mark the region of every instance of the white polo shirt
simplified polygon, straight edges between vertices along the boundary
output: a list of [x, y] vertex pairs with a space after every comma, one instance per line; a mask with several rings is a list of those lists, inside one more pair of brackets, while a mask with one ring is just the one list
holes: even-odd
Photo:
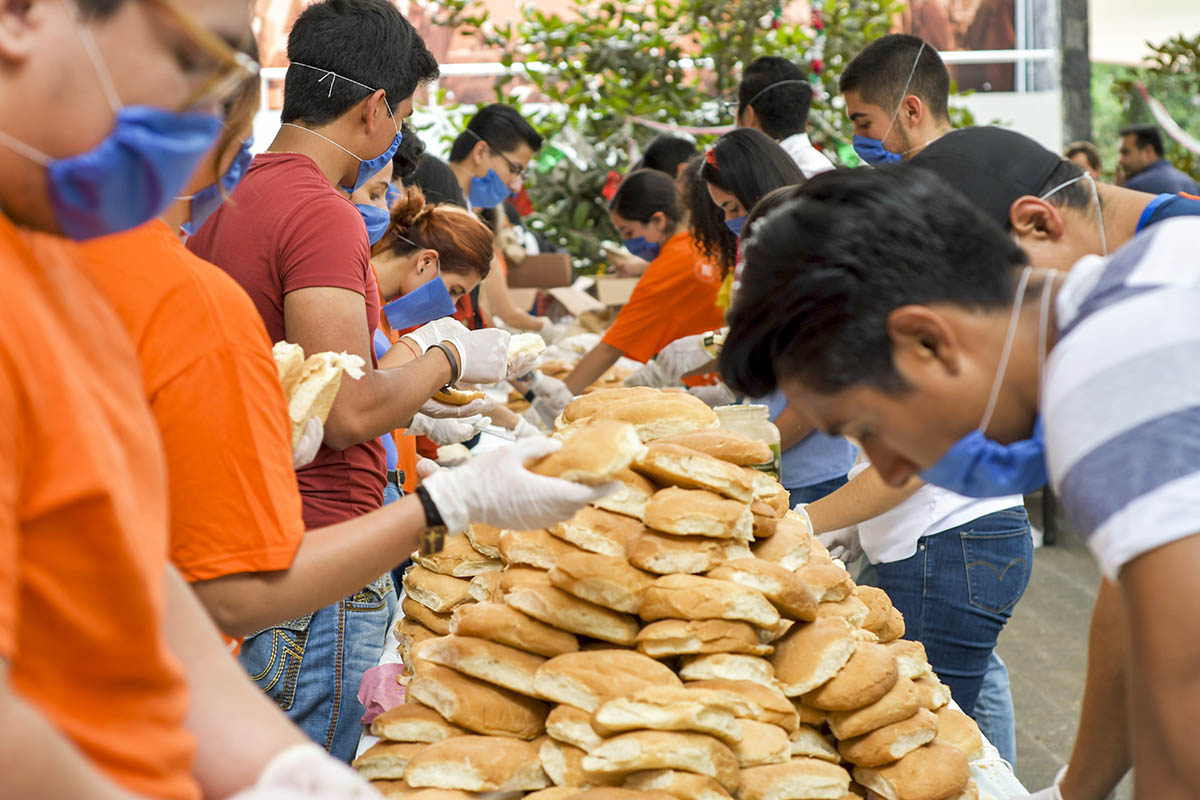
[[835, 168], [829, 158], [811, 144], [809, 137], [806, 133], [800, 133], [786, 138], [780, 141], [780, 145], [796, 164], [804, 174], [806, 179], [810, 179], [815, 175]]

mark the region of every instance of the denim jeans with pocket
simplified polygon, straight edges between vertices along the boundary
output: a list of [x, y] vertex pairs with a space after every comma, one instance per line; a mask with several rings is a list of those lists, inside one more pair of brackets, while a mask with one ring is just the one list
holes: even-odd
[[1027, 514], [1023, 506], [984, 515], [966, 524], [919, 539], [917, 552], [905, 560], [875, 565], [878, 586], [886, 591], [905, 618], [906, 638], [923, 642], [932, 666], [965, 713], [972, 714], [999, 635], [1029, 583], [1033, 551]]
[[378, 664], [383, 650], [388, 623], [397, 603], [397, 594], [389, 572], [355, 594], [325, 608], [253, 634], [244, 641], [239, 659], [255, 683], [280, 705], [289, 718], [301, 728], [308, 737], [342, 761], [349, 762], [354, 756], [362, 731], [361, 718], [365, 710], [356, 698], [363, 673]]

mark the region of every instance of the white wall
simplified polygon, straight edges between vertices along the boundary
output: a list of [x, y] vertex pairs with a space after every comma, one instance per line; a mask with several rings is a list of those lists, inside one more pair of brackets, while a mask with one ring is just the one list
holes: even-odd
[[1056, 90], [1044, 92], [1006, 93], [978, 93], [955, 99], [954, 105], [967, 107], [974, 116], [978, 124], [996, 123], [1024, 134], [1034, 139], [1052, 151], [1063, 152], [1061, 94]]

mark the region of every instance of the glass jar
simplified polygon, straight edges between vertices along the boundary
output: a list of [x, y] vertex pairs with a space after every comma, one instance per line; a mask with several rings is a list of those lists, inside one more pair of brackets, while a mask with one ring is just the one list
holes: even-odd
[[719, 428], [739, 433], [764, 442], [769, 446], [772, 453], [772, 460], [753, 467], [773, 476], [776, 480], [780, 480], [781, 468], [781, 439], [779, 429], [769, 420], [769, 408], [765, 405], [739, 404], [716, 407], [714, 410], [717, 415]]

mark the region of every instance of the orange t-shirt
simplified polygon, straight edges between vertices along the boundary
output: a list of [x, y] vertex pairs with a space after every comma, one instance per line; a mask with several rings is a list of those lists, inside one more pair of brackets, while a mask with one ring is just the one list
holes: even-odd
[[156, 220], [131, 231], [89, 242], [80, 248], [86, 259], [85, 268], [112, 304], [134, 342], [142, 367], [145, 392], [161, 432], [167, 458], [171, 507], [171, 559], [188, 582], [201, 581], [237, 573], [283, 570], [290, 566], [305, 531], [301, 498], [292, 462], [290, 422], [269, 339], [262, 320], [246, 292], [224, 271], [192, 254], [165, 224]]
[[679, 338], [712, 330], [723, 325], [723, 314], [715, 304], [722, 280], [720, 270], [708, 263], [698, 249], [689, 232], [676, 233], [662, 247], [659, 254], [650, 264], [638, 282], [629, 301], [624, 305], [602, 340], [636, 361], [647, 362], [668, 344]]
[[163, 631], [168, 537], [166, 468], [156, 427], [143, 395], [136, 356], [119, 319], [77, 266], [80, 256], [73, 244], [43, 236], [25, 236], [0, 216], [0, 262], [5, 296], [0, 306], [0, 482], [0, 656], [8, 661], [12, 686], [100, 770], [128, 791], [148, 796], [186, 800], [201, 796], [191, 773], [195, 742], [184, 726], [189, 693], [181, 665], [169, 651]]

